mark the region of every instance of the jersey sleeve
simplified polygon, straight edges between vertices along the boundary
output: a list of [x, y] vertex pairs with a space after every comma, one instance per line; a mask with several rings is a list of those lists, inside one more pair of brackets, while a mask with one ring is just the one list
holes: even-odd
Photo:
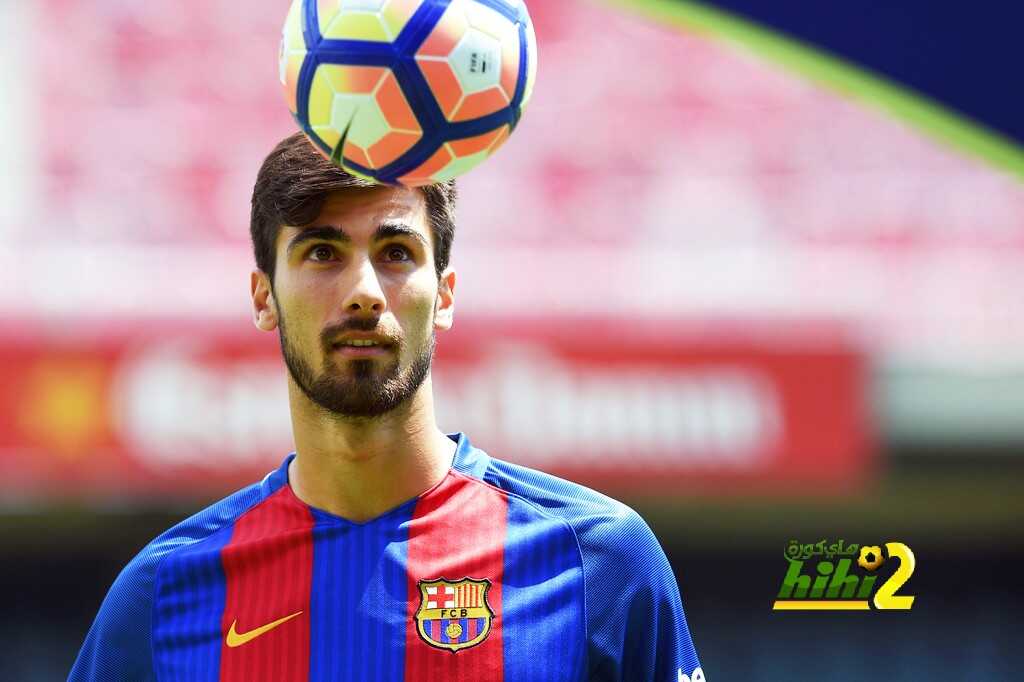
[[665, 554], [650, 528], [637, 513], [622, 505], [617, 514], [597, 515], [583, 520], [577, 529], [583, 560], [588, 628], [589, 679], [671, 682], [705, 682], [683, 610], [678, 584]]
[[95, 682], [115, 680], [129, 680], [141, 682], [156, 681], [152, 658], [151, 634], [154, 581], [158, 558], [155, 554], [144, 550], [124, 568], [109, 590], [88, 633], [68, 678], [69, 682]]

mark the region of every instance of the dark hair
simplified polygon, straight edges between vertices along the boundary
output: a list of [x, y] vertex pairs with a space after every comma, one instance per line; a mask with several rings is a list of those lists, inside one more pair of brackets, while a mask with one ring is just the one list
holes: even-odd
[[[268, 154], [259, 171], [252, 196], [250, 230], [257, 267], [268, 275], [272, 283], [274, 275], [276, 239], [283, 225], [305, 226], [315, 221], [330, 193], [355, 188], [367, 188], [379, 185], [350, 174], [331, 162], [300, 132], [285, 138]], [[438, 278], [448, 265], [452, 241], [454, 237], [456, 192], [455, 181], [419, 187], [425, 198], [432, 233], [435, 267]]]

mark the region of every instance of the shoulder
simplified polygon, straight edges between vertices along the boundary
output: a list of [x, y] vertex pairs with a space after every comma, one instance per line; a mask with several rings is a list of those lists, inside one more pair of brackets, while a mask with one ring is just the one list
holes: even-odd
[[[448, 436], [457, 442], [454, 467], [463, 474], [476, 478], [518, 500], [531, 509], [533, 517], [541, 516], [554, 520], [571, 530], [578, 548], [579, 558], [588, 586], [588, 602], [594, 592], [589, 588], [608, 578], [622, 589], [656, 581], [658, 585], [675, 585], [675, 580], [664, 552], [647, 523], [632, 508], [621, 502], [587, 487], [528, 467], [511, 463], [491, 456], [471, 444], [465, 434], [459, 433]], [[633, 570], [628, 575], [621, 569], [625, 561]]]
[[263, 498], [262, 484], [254, 484], [235, 493], [170, 528], [148, 544], [125, 566], [113, 583], [102, 603], [72, 670], [68, 680], [130, 679], [135, 680], [152, 680], [151, 641], [154, 603], [159, 574], [167, 559], [182, 549], [200, 544], [217, 535], [219, 531], [229, 528], [235, 519]]
[[579, 484], [549, 474], [494, 458], [489, 458], [489, 464], [483, 476], [486, 482], [524, 500], [544, 513], [564, 520], [577, 536], [585, 564], [598, 559], [613, 560], [653, 553], [664, 556], [662, 550], [650, 528], [640, 515], [626, 504]]
[[651, 529], [638, 513], [625, 504], [581, 485], [531, 469], [488, 457], [486, 470], [478, 471], [486, 482], [529, 504], [540, 514], [559, 519], [575, 536], [583, 582], [588, 675], [593, 679], [675, 679], [677, 671], [694, 669], [698, 664], [683, 612], [677, 582], [669, 561]]
[[253, 484], [209, 506], [175, 525], [150, 542], [125, 568], [121, 575], [133, 578], [153, 578], [165, 559], [180, 550], [209, 540], [220, 532], [229, 528], [244, 513], [255, 506], [266, 497], [263, 484]]

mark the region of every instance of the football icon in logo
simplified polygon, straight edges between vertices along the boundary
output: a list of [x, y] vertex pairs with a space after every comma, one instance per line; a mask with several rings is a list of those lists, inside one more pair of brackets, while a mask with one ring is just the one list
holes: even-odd
[[884, 559], [879, 546], [863, 546], [860, 550], [858, 561], [858, 565], [868, 571], [874, 571], [883, 563]]

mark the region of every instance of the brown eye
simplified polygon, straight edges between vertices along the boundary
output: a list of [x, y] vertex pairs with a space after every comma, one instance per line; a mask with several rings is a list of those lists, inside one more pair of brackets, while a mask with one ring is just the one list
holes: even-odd
[[386, 253], [387, 259], [393, 261], [402, 261], [411, 259], [411, 255], [405, 247], [397, 246], [392, 246], [387, 248]]
[[310, 259], [317, 261], [324, 261], [332, 259], [334, 255], [333, 251], [329, 246], [321, 245], [314, 248], [310, 253]]

